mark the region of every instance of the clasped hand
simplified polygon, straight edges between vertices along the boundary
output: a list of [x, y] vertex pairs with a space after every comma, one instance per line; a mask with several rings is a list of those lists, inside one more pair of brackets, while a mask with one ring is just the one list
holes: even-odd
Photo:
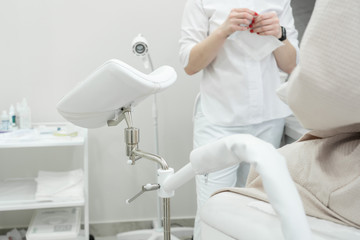
[[246, 8], [236, 8], [231, 10], [231, 11], [224, 23], [220, 27], [224, 32], [228, 36], [237, 31], [245, 31], [250, 30], [250, 32], [255, 34], [262, 35], [271, 35], [277, 38], [281, 38], [281, 30], [278, 16], [275, 12], [271, 12], [265, 13], [260, 15], [254, 11]]

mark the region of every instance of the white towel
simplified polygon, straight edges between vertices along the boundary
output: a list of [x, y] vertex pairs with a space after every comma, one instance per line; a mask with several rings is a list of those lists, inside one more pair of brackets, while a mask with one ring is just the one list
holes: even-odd
[[36, 179], [37, 184], [37, 188], [35, 196], [36, 200], [51, 200], [55, 201], [74, 200], [84, 200], [84, 174], [82, 169], [75, 170], [66, 172], [53, 172], [39, 171], [38, 176]]
[[259, 61], [268, 56], [276, 49], [284, 44], [273, 36], [265, 36], [259, 35], [255, 33], [251, 33], [248, 31], [237, 31], [231, 35], [228, 39], [235, 41], [242, 46], [242, 49], [246, 55], [256, 61]]

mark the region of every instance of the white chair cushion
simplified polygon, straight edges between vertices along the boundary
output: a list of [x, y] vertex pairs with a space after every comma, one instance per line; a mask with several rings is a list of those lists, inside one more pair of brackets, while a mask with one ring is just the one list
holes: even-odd
[[[254, 199], [243, 195], [230, 192], [222, 192], [211, 197], [204, 206], [201, 212], [202, 230], [202, 239], [211, 240], [223, 240], [227, 239], [248, 240], [280, 240], [284, 239], [281, 229], [281, 225], [279, 219], [270, 204], [265, 202]], [[355, 240], [360, 239], [360, 230], [355, 228], [342, 225], [308, 216], [307, 219], [311, 228], [313, 236], [312, 240], [327, 240], [331, 239], [344, 240]]]
[[134, 106], [147, 97], [165, 89], [174, 83], [177, 77], [175, 70], [171, 67], [167, 66], [162, 66], [149, 74], [145, 74], [141, 72], [121, 61], [114, 59], [106, 62], [95, 70], [87, 79], [81, 82], [58, 103], [57, 108], [61, 115], [74, 124], [82, 127], [91, 128], [100, 127], [106, 125], [107, 120], [113, 119], [115, 115], [115, 111], [123, 107]]

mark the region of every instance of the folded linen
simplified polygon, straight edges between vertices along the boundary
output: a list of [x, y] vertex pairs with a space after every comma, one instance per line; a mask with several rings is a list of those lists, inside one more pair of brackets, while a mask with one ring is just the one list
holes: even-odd
[[37, 185], [35, 196], [36, 200], [50, 200], [54, 201], [75, 200], [84, 200], [84, 174], [82, 169], [78, 169], [73, 171], [63, 172], [57, 172], [39, 171], [38, 176], [36, 179]]

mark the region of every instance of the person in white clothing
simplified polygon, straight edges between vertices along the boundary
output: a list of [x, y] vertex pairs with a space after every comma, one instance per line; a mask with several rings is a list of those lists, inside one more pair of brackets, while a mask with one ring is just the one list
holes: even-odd
[[[248, 133], [272, 143], [275, 147], [279, 147], [284, 127], [284, 118], [291, 114], [290, 109], [276, 96], [276, 90], [280, 83], [280, 70], [287, 73], [291, 73], [297, 63], [298, 42], [290, 0], [188, 0], [185, 6], [182, 23], [179, 55], [186, 73], [192, 75], [202, 71], [203, 75], [200, 84], [200, 93], [195, 102], [194, 121], [194, 148], [204, 145], [229, 135], [240, 133]], [[201, 224], [198, 213], [205, 201], [217, 190], [224, 187], [239, 186], [245, 186], [249, 165], [231, 167], [217, 172], [196, 177], [197, 209], [194, 231], [194, 240], [200, 240]], [[267, 52], [260, 50], [264, 43], [249, 50], [249, 45], [253, 44], [257, 41], [275, 41], [282, 46]], [[235, 34], [241, 34], [234, 38]]]

